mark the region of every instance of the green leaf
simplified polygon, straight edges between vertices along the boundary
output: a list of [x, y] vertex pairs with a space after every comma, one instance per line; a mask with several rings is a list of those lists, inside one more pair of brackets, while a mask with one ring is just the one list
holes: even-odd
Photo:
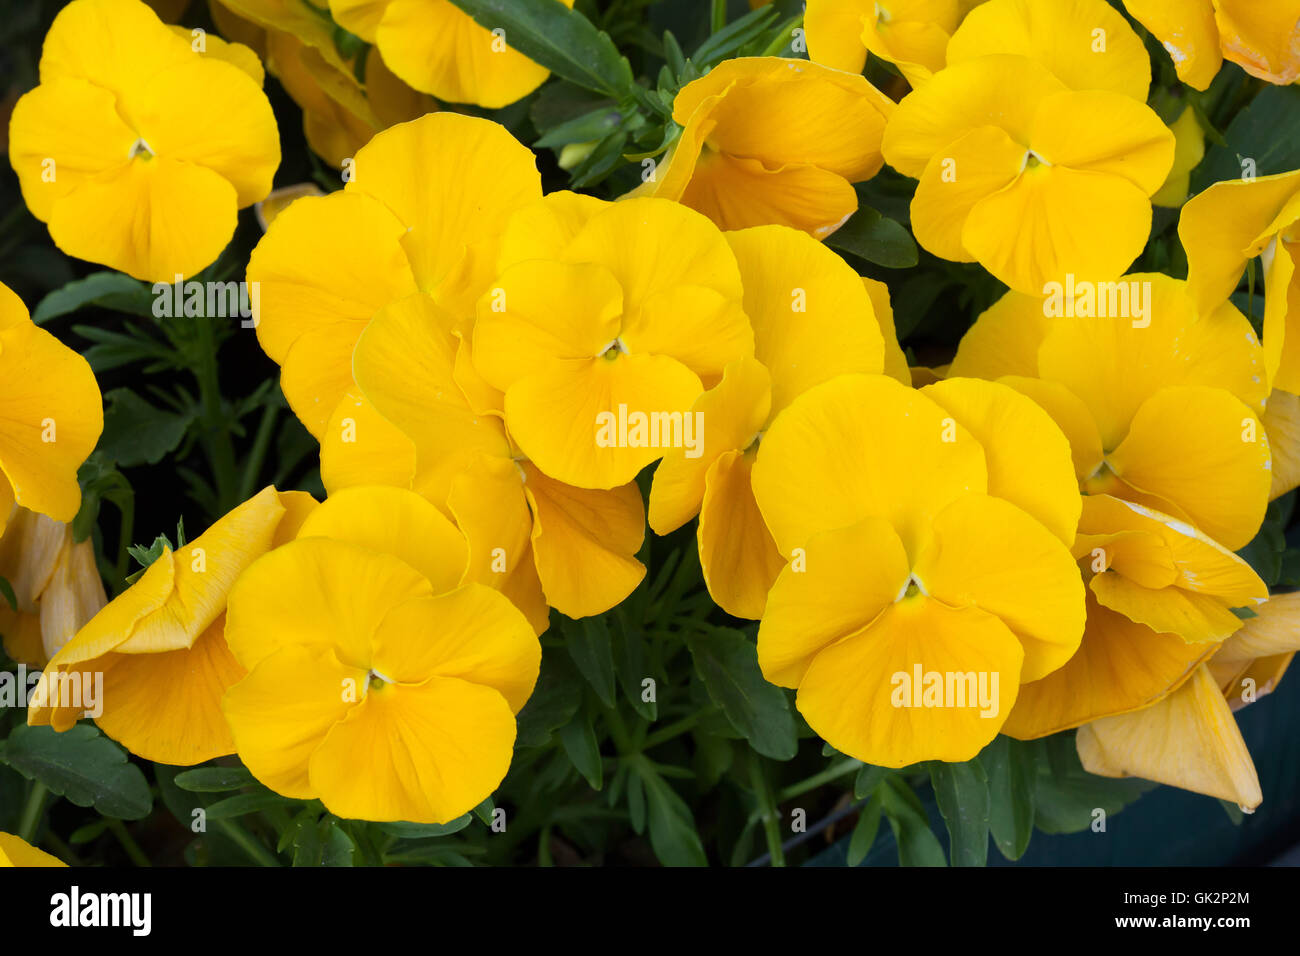
[[605, 618], [597, 616], [585, 618], [566, 624], [567, 647], [574, 662], [606, 707], [614, 707], [615, 678], [611, 635]]
[[975, 760], [963, 763], [931, 762], [929, 766], [932, 784], [940, 812], [946, 823], [950, 838], [950, 859], [953, 866], [985, 866], [987, 861], [990, 824], [990, 813], [988, 783], [984, 768]]
[[424, 824], [405, 822], [385, 822], [376, 824], [377, 828], [383, 832], [396, 837], [415, 840], [428, 839], [446, 836], [459, 832], [469, 826], [472, 820], [472, 813], [468, 813], [445, 824]]
[[32, 321], [39, 325], [53, 318], [74, 312], [87, 305], [99, 306], [121, 312], [144, 316], [151, 316], [153, 301], [152, 286], [119, 272], [101, 271], [71, 282], [45, 296], [32, 313]]
[[1038, 762], [1035, 793], [1034, 827], [1046, 833], [1053, 834], [1080, 832], [1099, 825], [1099, 821], [1118, 812], [1143, 794], [1155, 788], [1156, 784], [1137, 778], [1117, 779], [1092, 775], [1083, 769], [1077, 754], [1074, 731], [1051, 735], [1043, 741], [1049, 760]]
[[601, 757], [599, 751], [599, 745], [589, 718], [570, 721], [558, 729], [558, 735], [565, 753], [573, 765], [595, 790], [600, 790], [603, 782]]
[[879, 790], [882, 803], [882, 812], [889, 821], [898, 846], [900, 866], [946, 867], [946, 859], [940, 842], [931, 829], [923, 807], [908, 783], [899, 775], [890, 775]]
[[156, 464], [179, 445], [193, 417], [156, 408], [127, 388], [118, 388], [105, 393], [104, 429], [98, 447], [109, 459], [121, 466], [127, 467], [145, 464]]
[[842, 226], [824, 240], [828, 246], [852, 254], [869, 262], [889, 268], [901, 269], [916, 266], [920, 258], [916, 245], [906, 228], [896, 221], [886, 218], [873, 208], [861, 205], [855, 214]]
[[644, 787], [646, 802], [650, 843], [658, 859], [666, 866], [707, 866], [707, 861], [690, 808], [662, 777], [650, 766], [648, 761], [642, 761], [636, 768]]
[[559, 147], [574, 143], [585, 143], [603, 139], [621, 125], [623, 118], [619, 110], [613, 107], [605, 106], [564, 122], [546, 131], [544, 135], [533, 144], [535, 149]]
[[1300, 88], [1293, 86], [1266, 86], [1248, 105], [1233, 118], [1224, 133], [1227, 145], [1211, 147], [1195, 174], [1193, 192], [1199, 192], [1216, 181], [1241, 179], [1243, 172], [1243, 160], [1253, 160], [1256, 178], [1300, 168]]
[[862, 810], [851, 837], [847, 857], [847, 865], [855, 868], [866, 858], [875, 841], [882, 814], [883, 800], [881, 794], [874, 794]]
[[350, 867], [354, 865], [355, 844], [350, 836], [340, 827], [330, 822], [327, 826], [326, 833], [322, 843], [321, 860], [320, 865], [324, 867]]
[[1035, 775], [1034, 744], [1013, 740], [1000, 734], [978, 756], [987, 776], [990, 805], [990, 829], [999, 850], [1009, 860], [1019, 859], [1027, 847], [1034, 827], [1035, 811]]
[[61, 734], [48, 727], [17, 726], [0, 746], [0, 760], [30, 779], [38, 780], [55, 793], [82, 807], [94, 807], [101, 815], [121, 819], [138, 819], [147, 816], [152, 808], [152, 797], [146, 780], [140, 768], [129, 762], [124, 750], [89, 724], [82, 723]]
[[623, 614], [619, 613], [615, 617], [612, 629], [613, 651], [617, 678], [626, 698], [638, 715], [649, 721], [655, 721], [658, 716], [657, 701], [646, 701], [642, 699], [644, 689], [641, 682], [649, 676], [645, 659], [645, 636], [643, 632], [628, 625]]
[[548, 650], [544, 655], [538, 680], [532, 695], [517, 717], [516, 748], [540, 747], [548, 743], [554, 731], [570, 721], [581, 705], [581, 694], [576, 671], [562, 650], [558, 652]]
[[175, 784], [185, 790], [192, 792], [225, 792], [256, 784], [257, 782], [250, 772], [242, 767], [202, 767], [178, 773], [174, 779]]
[[865, 764], [858, 772], [855, 779], [854, 791], [856, 800], [864, 799], [872, 795], [885, 777], [894, 772], [888, 768]]
[[630, 99], [636, 96], [635, 83], [630, 65], [607, 34], [599, 30], [582, 14], [566, 7], [557, 0], [451, 0], [489, 31], [502, 30], [508, 46], [559, 76], [585, 88], [621, 99]]
[[696, 668], [711, 697], [723, 710], [735, 729], [745, 736], [756, 752], [777, 760], [789, 760], [797, 753], [797, 730], [785, 693], [764, 679], [758, 664], [755, 645], [742, 632], [725, 628], [715, 628], [705, 635], [692, 639], [690, 646]]

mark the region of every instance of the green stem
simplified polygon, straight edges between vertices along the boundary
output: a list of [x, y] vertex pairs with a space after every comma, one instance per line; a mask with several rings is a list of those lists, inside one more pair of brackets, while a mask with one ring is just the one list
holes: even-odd
[[759, 803], [761, 818], [770, 857], [770, 865], [774, 867], [784, 867], [785, 861], [779, 826], [779, 814], [770, 784], [767, 778], [760, 760], [751, 754], [751, 777]]
[[27, 843], [33, 843], [48, 792], [46, 785], [38, 781], [33, 784], [23, 810], [17, 835]]
[[691, 730], [698, 724], [701, 719], [712, 714], [716, 708], [708, 707], [682, 718], [647, 736], [640, 747], [642, 751], [648, 750]]
[[223, 514], [238, 504], [234, 447], [228, 422], [223, 412], [216, 357], [217, 346], [210, 319], [202, 317], [199, 321], [199, 353], [194, 371], [199, 387], [204, 446], [212, 466], [217, 502], [217, 515]]
[[278, 405], [272, 402], [264, 409], [244, 470], [239, 490], [238, 500], [244, 501], [252, 496], [264, 461], [279, 413]]
[[832, 765], [824, 771], [782, 789], [777, 796], [777, 802], [784, 802], [848, 774], [855, 772], [863, 766], [863, 762], [852, 758], [847, 759]]
[[713, 0], [712, 6], [711, 27], [711, 32], [716, 33], [725, 27], [727, 18], [727, 0]]
[[282, 865], [279, 859], [249, 833], [230, 820], [221, 820], [216, 822], [223, 833], [239, 846], [253, 860], [262, 866], [271, 867], [278, 867]]
[[125, 579], [128, 573], [130, 558], [129, 549], [133, 543], [134, 525], [134, 495], [127, 495], [124, 502], [119, 503], [120, 519], [119, 547], [115, 568], [119, 584], [124, 585]]
[[150, 868], [152, 864], [134, 839], [130, 835], [122, 821], [117, 819], [108, 819], [108, 827], [136, 866]]

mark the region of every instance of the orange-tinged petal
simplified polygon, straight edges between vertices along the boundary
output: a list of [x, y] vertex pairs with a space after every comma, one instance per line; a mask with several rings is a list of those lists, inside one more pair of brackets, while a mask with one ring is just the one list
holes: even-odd
[[1019, 739], [1036, 739], [1104, 717], [1143, 708], [1161, 699], [1188, 678], [1197, 666], [1215, 651], [1214, 644], [1190, 644], [1173, 634], [1160, 634], [1098, 604], [1090, 591], [1087, 596], [1087, 620], [1083, 639], [1077, 652], [1065, 665], [1040, 680], [1024, 684], [1003, 729], [1008, 734]]
[[1125, 7], [1131, 16], [1152, 33], [1170, 55], [1180, 80], [1197, 90], [1205, 90], [1223, 65], [1213, 3], [1209, 0], [1125, 0]]
[[[962, 761], [971, 759], [996, 735], [1017, 697], [1023, 651], [1017, 639], [997, 617], [975, 608], [953, 609], [924, 596], [916, 596], [891, 605], [868, 628], [822, 651], [812, 661], [799, 686], [796, 705], [814, 731], [839, 751], [878, 766], [900, 767], [927, 759]], [[966, 699], [964, 706], [902, 706], [924, 699], [914, 688], [912, 700], [907, 702], [900, 674], [911, 681], [918, 672], [935, 674], [942, 683], [959, 683], [974, 693], [983, 677], [986, 701]], [[961, 681], [965, 674], [974, 679], [970, 684]]]
[[734, 450], [725, 453], [710, 465], [705, 478], [705, 493], [701, 504], [698, 540], [701, 565], [705, 582], [715, 602], [732, 616], [753, 619], [762, 618], [768, 592], [785, 564], [754, 500], [751, 481], [753, 455]]
[[1081, 762], [1088, 772], [1113, 777], [1137, 776], [1237, 803], [1250, 810], [1259, 805], [1262, 795], [1255, 769], [1234, 717], [1207, 668], [1201, 666], [1181, 688], [1146, 710], [1106, 718], [1081, 728], [1076, 739]]
[[235, 752], [235, 744], [220, 705], [223, 694], [247, 673], [233, 658], [224, 640], [224, 617], [219, 617], [198, 637], [190, 648], [149, 654], [108, 654], [95, 665], [104, 673], [103, 712], [95, 721], [104, 733], [144, 759], [177, 766], [189, 766]]
[[799, 687], [814, 656], [847, 636], [860, 632], [890, 606], [907, 586], [910, 575], [908, 557], [896, 532], [880, 518], [867, 518], [852, 525], [814, 534], [800, 552], [791, 554], [789, 563], [781, 570], [769, 593], [758, 634], [758, 660], [766, 679], [781, 686]]
[[634, 481], [608, 490], [590, 490], [566, 485], [547, 476], [531, 464], [524, 467], [526, 478], [524, 488], [533, 516], [531, 536], [532, 554], [548, 603], [573, 618], [602, 613], [620, 602], [637, 587], [645, 574], [645, 568], [635, 557], [644, 539], [645, 517], [639, 490]]
[[1118, 574], [1102, 574], [1093, 578], [1089, 586], [1100, 603], [1132, 620], [1164, 633], [1177, 634], [1189, 643], [1219, 642], [1239, 628], [1242, 622], [1222, 601], [1213, 597], [1173, 587], [1157, 589], [1148, 588]]
[[1293, 3], [1259, 4], [1243, 2], [1239, 0], [1216, 0], [1214, 12], [1224, 58], [1240, 65], [1247, 73], [1277, 85], [1289, 85], [1300, 79], [1300, 12]]

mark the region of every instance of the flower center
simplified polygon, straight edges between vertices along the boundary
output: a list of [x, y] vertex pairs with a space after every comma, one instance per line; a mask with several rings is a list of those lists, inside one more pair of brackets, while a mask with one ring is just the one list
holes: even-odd
[[129, 152], [128, 158], [133, 159], [139, 156], [147, 160], [153, 158], [155, 153], [146, 141], [141, 137], [135, 141]]
[[620, 354], [627, 354], [628, 350], [624, 343], [622, 343], [620, 339], [616, 338], [605, 346], [602, 347], [598, 355], [608, 361], [613, 361], [618, 358]]
[[900, 590], [895, 599], [895, 603], [915, 596], [919, 594], [928, 596], [928, 592], [922, 583], [913, 573], [909, 577], [907, 581]]

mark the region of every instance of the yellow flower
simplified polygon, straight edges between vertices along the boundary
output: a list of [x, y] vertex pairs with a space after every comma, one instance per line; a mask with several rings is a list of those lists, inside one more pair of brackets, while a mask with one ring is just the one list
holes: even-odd
[[1178, 231], [1188, 259], [1188, 283], [1202, 311], [1215, 308], [1233, 293], [1249, 260], [1260, 255], [1264, 266], [1264, 306], [1263, 337], [1268, 379], [1274, 389], [1300, 394], [1300, 333], [1288, 328], [1300, 322], [1300, 281], [1295, 268], [1300, 259], [1300, 170], [1246, 180], [1218, 182], [1190, 200], [1183, 208]]
[[[722, 233], [706, 218], [681, 205], [660, 199], [629, 199], [611, 204], [574, 203], [541, 211], [554, 217], [550, 228], [521, 227], [503, 251], [499, 274], [480, 301], [473, 333], [473, 363], [486, 383], [503, 392], [506, 427], [523, 454], [548, 476], [579, 488], [615, 488], [628, 482], [671, 447], [688, 443], [695, 420], [683, 417], [706, 386], [717, 382], [728, 363], [753, 354], [753, 332], [742, 308], [742, 286], [736, 259]], [[562, 231], [556, 212], [568, 212]]]
[[668, 452], [656, 470], [650, 496], [649, 522], [657, 534], [667, 534], [699, 514], [698, 543], [704, 579], [715, 601], [732, 616], [760, 618], [770, 588], [785, 562], [754, 502], [750, 478], [763, 433], [777, 414], [808, 388], [847, 372], [880, 373], [884, 363], [883, 341], [870, 294], [860, 278], [837, 255], [804, 234], [782, 226], [764, 226], [726, 234], [744, 283], [744, 307], [754, 329], [755, 355], [727, 365], [720, 383], [698, 398], [690, 411], [705, 424], [699, 449], [674, 448]]
[[1128, 12], [1154, 35], [1170, 54], [1180, 79], [1197, 90], [1205, 90], [1219, 71], [1223, 58], [1236, 63], [1251, 75], [1277, 85], [1288, 85], [1300, 78], [1300, 3], [1291, 0], [1124, 0]]
[[[754, 496], [781, 554], [789, 559], [769, 594], [758, 636], [758, 658], [766, 678], [779, 685], [798, 688], [797, 706], [812, 728], [838, 750], [874, 764], [896, 767], [924, 760], [968, 761], [998, 733], [1024, 680], [1036, 680], [1065, 664], [1078, 646], [1084, 623], [1083, 583], [1062, 537], [1071, 538], [1079, 505], [1065, 439], [1042, 410], [1004, 385], [954, 378], [917, 392], [885, 376], [843, 375], [803, 392], [778, 416], [762, 439], [753, 473]], [[931, 700], [935, 674], [939, 696], [960, 686], [962, 699]]]
[[[235, 751], [219, 705], [222, 692], [244, 674], [223, 637], [227, 596], [237, 577], [259, 556], [291, 537], [315, 503], [305, 492], [279, 493], [269, 487], [215, 522], [208, 530], [176, 552], [166, 549], [129, 588], [108, 603], [51, 659], [36, 688], [28, 712], [28, 723], [66, 731], [91, 704], [101, 711], [94, 719], [101, 730], [133, 753], [150, 760], [176, 765], [191, 765]], [[87, 687], [102, 689], [100, 700], [87, 700]]]
[[10, 583], [18, 603], [16, 611], [0, 599], [0, 630], [8, 657], [40, 668], [106, 604], [107, 598], [95, 562], [92, 540], [74, 541], [71, 526], [16, 506], [0, 538], [0, 575]]
[[10, 123], [9, 154], [29, 210], [48, 225], [53, 239], [63, 252], [152, 281], [170, 281], [178, 274], [191, 275], [214, 261], [234, 233], [237, 210], [265, 197], [280, 158], [277, 128], [269, 103], [255, 81], [241, 69], [217, 57], [199, 55], [139, 0], [74, 0], [59, 12], [46, 38], [41, 61], [41, 84], [18, 100]]
[[0, 533], [15, 504], [58, 521], [69, 522], [75, 517], [82, 501], [76, 471], [93, 450], [103, 427], [102, 399], [91, 369], [83, 358], [32, 322], [24, 304], [8, 287], [0, 283]]
[[1085, 724], [1078, 730], [1077, 745], [1081, 761], [1088, 772], [1113, 777], [1136, 776], [1235, 802], [1244, 809], [1253, 810], [1263, 799], [1254, 766], [1232, 712], [1272, 691], [1300, 646], [1300, 593], [1276, 595], [1256, 608], [1257, 612], [1174, 692], [1151, 707]]
[[884, 157], [897, 170], [920, 181], [910, 208], [916, 240], [935, 255], [955, 261], [976, 261], [1015, 290], [1041, 296], [1045, 283], [1064, 281], [1067, 272], [1095, 279], [1112, 279], [1123, 273], [1145, 246], [1151, 223], [1151, 197], [1166, 179], [1173, 162], [1176, 140], [1151, 109], [1127, 95], [1104, 89], [1071, 90], [1041, 63], [1022, 56], [996, 53], [950, 65], [904, 99], [885, 130]]
[[282, 367], [281, 384], [291, 408], [319, 440], [338, 405], [352, 387], [351, 352], [363, 329], [380, 308], [419, 291], [429, 294], [437, 305], [459, 316], [472, 314], [472, 304], [491, 280], [502, 231], [511, 213], [542, 195], [534, 156], [496, 123], [449, 113], [436, 113], [394, 127], [374, 137], [355, 157], [355, 176], [344, 189], [321, 198], [303, 197], [277, 217], [250, 257], [247, 275], [260, 286], [257, 334], [264, 351]]
[[549, 605], [574, 618], [604, 612], [625, 598], [640, 582], [646, 569], [635, 557], [643, 542], [645, 519], [640, 493], [632, 482], [605, 491], [576, 488], [547, 477], [516, 445], [505, 425], [503, 396], [480, 379], [471, 364], [469, 344], [448, 331], [450, 320], [426, 295], [416, 294], [381, 310], [363, 334], [355, 350], [353, 369], [363, 394], [343, 403], [322, 447], [322, 474], [331, 492], [356, 484], [384, 483], [413, 488], [452, 518], [469, 541], [469, 579], [498, 588], [524, 612], [539, 634], [547, 627]]
[[805, 16], [805, 27], [810, 58], [819, 63], [852, 73], [862, 73], [868, 51], [885, 61], [895, 64], [913, 86], [919, 86], [945, 65], [945, 53], [950, 37], [959, 20], [959, 0], [808, 0]]
[[[515, 50], [504, 30], [497, 33], [484, 28], [448, 0], [329, 0], [330, 12], [339, 24], [377, 47], [391, 71], [412, 87], [447, 102], [470, 103], [490, 109], [505, 107], [539, 88], [550, 72]], [[575, 0], [560, 0], [566, 7], [572, 7]]]
[[287, 797], [320, 799], [334, 814], [349, 818], [444, 823], [467, 812], [490, 795], [508, 770], [515, 736], [515, 715], [530, 696], [540, 665], [540, 646], [526, 619], [501, 595], [478, 583], [463, 584], [468, 550], [464, 537], [434, 507], [412, 492], [394, 488], [353, 488], [327, 500], [306, 520], [296, 540], [261, 558], [244, 573], [230, 595], [227, 635], [232, 652], [249, 674], [228, 690], [222, 703], [241, 758], [258, 780]]
[[769, 57], [728, 59], [682, 89], [674, 101], [674, 120], [685, 128], [664, 162], [634, 194], [676, 200], [704, 214], [725, 230], [777, 223], [802, 229], [820, 240], [836, 230], [857, 209], [857, 196], [851, 184], [869, 179], [881, 169], [880, 141], [894, 104], [863, 78], [802, 60]]
[[1205, 152], [1205, 136], [1192, 108], [1186, 107], [1170, 126], [1176, 141], [1174, 162], [1165, 183], [1151, 198], [1153, 205], [1176, 208], [1182, 206], [1189, 196], [1191, 171], [1203, 160]]
[[379, 131], [438, 109], [436, 101], [411, 89], [389, 71], [378, 50], [371, 50], [365, 57], [361, 83], [356, 62], [344, 59], [334, 41], [334, 27], [324, 14], [314, 12], [300, 0], [208, 0], [214, 21], [225, 36], [249, 44], [266, 59], [267, 67], [303, 111], [303, 128], [310, 147], [334, 167], [340, 167]]
[[66, 864], [49, 854], [29, 844], [16, 835], [0, 832], [0, 868], [13, 867], [65, 867]]
[[[1086, 630], [1078, 652], [1062, 669], [1024, 686], [1004, 730], [1015, 737], [1032, 738], [1152, 704], [1171, 692], [1242, 623], [1230, 608], [1254, 605], [1267, 595], [1263, 581], [1229, 549], [1244, 547], [1260, 526], [1271, 486], [1269, 445], [1256, 416], [1265, 395], [1261, 350], [1246, 319], [1229, 303], [1199, 318], [1185, 283], [1162, 276], [1133, 275], [1122, 283], [1130, 306], [1116, 314], [1118, 287], [1086, 283], [1049, 301], [1011, 292], [984, 314], [962, 340], [951, 373], [995, 379], [1027, 395], [1049, 413], [1069, 438], [1079, 488], [1087, 495], [1073, 550], [1089, 582]], [[1059, 314], [1067, 301], [1074, 316]]]
[[1257, 417], [1266, 397], [1262, 351], [1247, 319], [1227, 301], [1199, 318], [1186, 283], [1158, 274], [1132, 274], [1115, 284], [1080, 281], [1073, 297], [1060, 288], [1052, 301], [1011, 292], [983, 314], [962, 339], [950, 374], [1005, 381], [1043, 405], [1070, 439], [1080, 489], [1089, 494], [1111, 494], [1189, 523], [1230, 550], [1241, 549], [1255, 535], [1263, 518], [1271, 483], [1268, 441]]

